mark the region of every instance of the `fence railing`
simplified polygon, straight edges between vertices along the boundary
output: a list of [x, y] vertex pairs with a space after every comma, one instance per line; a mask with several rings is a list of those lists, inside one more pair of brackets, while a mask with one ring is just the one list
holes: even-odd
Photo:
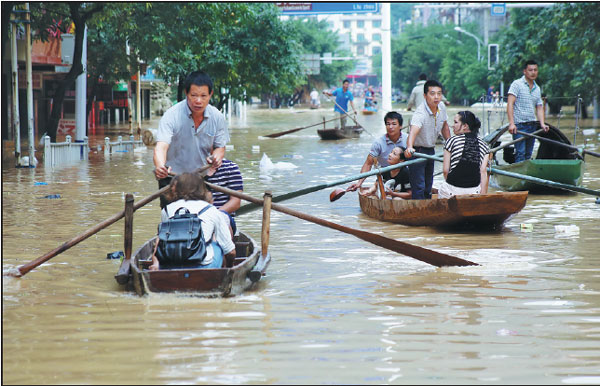
[[117, 142], [110, 142], [110, 138], [106, 137], [105, 138], [104, 155], [107, 156], [115, 152], [124, 152], [133, 151], [136, 145], [140, 146], [144, 145], [143, 144], [142, 140], [134, 140], [134, 136], [130, 135], [128, 141], [123, 141], [122, 136], [118, 136]]
[[88, 138], [84, 137], [83, 142], [72, 142], [71, 136], [67, 134], [65, 142], [57, 143], [51, 143], [51, 140], [49, 136], [45, 136], [44, 141], [44, 165], [46, 168], [81, 160], [88, 160], [89, 147], [88, 144]]

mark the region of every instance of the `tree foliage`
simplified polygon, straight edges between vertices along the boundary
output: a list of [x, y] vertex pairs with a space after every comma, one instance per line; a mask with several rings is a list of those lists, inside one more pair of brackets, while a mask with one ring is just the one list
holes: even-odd
[[525, 60], [532, 59], [538, 61], [540, 74], [537, 81], [548, 98], [550, 106], [556, 112], [561, 105], [575, 103], [577, 94], [589, 101], [594, 95], [599, 96], [600, 69], [600, 7], [595, 3], [581, 2], [583, 3], [561, 3], [541, 9], [520, 9], [511, 12], [512, 25], [500, 31], [499, 38], [502, 54], [500, 72], [493, 79], [502, 80], [508, 84], [522, 75], [522, 66]]
[[[189, 72], [202, 69], [214, 79], [216, 104], [220, 109], [230, 97], [240, 100], [256, 95], [266, 92], [293, 90], [300, 80], [299, 48], [294, 40], [288, 37], [294, 33], [289, 25], [280, 20], [278, 8], [272, 3], [186, 3], [158, 2], [154, 3], [133, 3], [127, 7], [127, 11], [117, 16], [123, 21], [117, 28], [117, 33], [127, 38], [135, 56], [147, 62], [154, 60], [154, 68], [165, 80], [181, 85], [184, 78]], [[183, 98], [181, 86], [177, 98]]]
[[[339, 38], [336, 32], [330, 30], [326, 21], [324, 20], [319, 21], [314, 18], [306, 18], [304, 19], [293, 19], [290, 23], [295, 32], [295, 37], [299, 44], [303, 54], [318, 54], [322, 57], [324, 53], [332, 53], [332, 56], [350, 56], [350, 52], [340, 49]], [[319, 82], [328, 85], [338, 84], [353, 67], [356, 61], [352, 60], [344, 61], [340, 60], [333, 60], [331, 64], [320, 63], [320, 74], [312, 75], [310, 77], [313, 82]]]
[[[407, 95], [411, 91], [421, 73], [425, 73], [428, 79], [436, 79], [443, 84], [446, 97], [455, 102], [466, 99], [472, 102], [478, 100], [487, 88], [487, 62], [477, 62], [477, 44], [474, 39], [454, 31], [453, 26], [449, 26], [436, 24], [425, 27], [421, 26], [411, 26], [401, 35], [397, 38], [392, 39], [392, 75], [393, 87], [401, 88]], [[469, 25], [462, 28], [468, 29]]]

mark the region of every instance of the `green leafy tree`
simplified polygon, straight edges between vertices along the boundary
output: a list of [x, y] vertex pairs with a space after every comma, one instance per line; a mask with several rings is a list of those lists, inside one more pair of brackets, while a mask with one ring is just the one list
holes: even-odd
[[580, 95], [588, 101], [599, 93], [600, 72], [596, 69], [600, 68], [600, 7], [595, 3], [581, 2], [583, 3], [562, 3], [541, 9], [520, 9], [511, 12], [512, 25], [500, 31], [499, 38], [502, 54], [500, 72], [493, 77], [508, 84], [522, 75], [522, 64], [529, 58], [538, 61], [540, 73], [538, 82], [547, 96], [551, 111], [557, 113], [562, 105], [576, 103], [576, 96]]
[[[332, 56], [351, 56], [348, 51], [340, 49], [340, 46], [337, 33], [330, 31], [327, 22], [324, 20], [319, 21], [314, 18], [307, 18], [305, 19], [295, 19], [290, 22], [295, 32], [295, 38], [298, 42], [301, 48], [302, 54], [318, 54], [322, 57], [324, 53], [332, 53]], [[334, 84], [338, 84], [355, 65], [355, 60], [349, 60], [345, 61], [339, 60], [333, 60], [331, 64], [320, 63], [320, 74], [310, 75], [310, 79], [314, 84], [319, 83], [329, 86]]]
[[[37, 3], [33, 2], [31, 5], [31, 13], [32, 27], [36, 32], [35, 36], [43, 41], [47, 40], [51, 28], [64, 28], [72, 23], [75, 25], [75, 40], [73, 58], [73, 63], [70, 70], [59, 84], [54, 94], [52, 108], [46, 128], [46, 133], [50, 136], [52, 141], [56, 141], [56, 136], [58, 124], [61, 116], [62, 107], [67, 89], [72, 86], [76, 79], [83, 71], [83, 66], [81, 62], [82, 57], [85, 26], [97, 13], [101, 12], [104, 7], [105, 3], [93, 3], [71, 2], [66, 3], [56, 2], [51, 2]], [[57, 20], [62, 20], [62, 27], [57, 25]]]
[[[409, 94], [421, 73], [425, 73], [428, 79], [436, 79], [443, 84], [446, 97], [455, 102], [465, 99], [471, 102], [478, 100], [487, 88], [487, 62], [477, 62], [477, 49], [476, 42], [471, 38], [466, 39], [453, 29], [453, 26], [437, 25], [424, 26], [411, 26], [401, 35], [397, 38], [392, 39], [392, 86], [403, 90], [405, 94]], [[380, 75], [380, 54], [374, 61], [374, 67]], [[462, 26], [467, 29], [474, 26]]]
[[164, 79], [178, 85], [178, 101], [183, 98], [182, 81], [189, 72], [201, 69], [210, 74], [214, 81], [215, 105], [220, 109], [230, 97], [240, 100], [266, 92], [285, 92], [293, 89], [302, 79], [297, 43], [289, 37], [293, 32], [289, 25], [279, 19], [279, 11], [273, 3], [159, 3], [134, 4], [128, 8], [128, 14], [117, 16], [139, 21], [135, 23], [122, 23], [117, 33], [127, 37], [135, 57], [148, 62], [155, 59], [155, 70]]

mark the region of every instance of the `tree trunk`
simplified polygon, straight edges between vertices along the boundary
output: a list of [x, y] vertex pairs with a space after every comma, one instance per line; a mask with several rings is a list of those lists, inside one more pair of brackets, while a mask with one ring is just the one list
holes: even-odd
[[[90, 111], [91, 113], [92, 107], [92, 106], [96, 98], [97, 88], [99, 82], [97, 77], [95, 77], [92, 81], [91, 87], [88, 99], [87, 98], [86, 109], [86, 128], [90, 127], [89, 126], [89, 122], [88, 122]], [[93, 115], [91, 118], [93, 121], [95, 118]], [[86, 135], [88, 134], [86, 129]]]
[[97, 3], [90, 11], [82, 14], [81, 9], [82, 4], [78, 2], [71, 2], [69, 5], [71, 17], [75, 25], [75, 44], [73, 56], [73, 63], [70, 70], [58, 87], [54, 95], [50, 117], [47, 123], [46, 130], [52, 141], [55, 142], [63, 104], [67, 88], [71, 86], [79, 75], [83, 72], [82, 60], [83, 42], [85, 31], [86, 21], [93, 14], [100, 11], [105, 6], [101, 3]]
[[178, 102], [182, 100], [183, 100], [185, 92], [184, 87], [185, 76], [181, 75], [180, 74], [178, 82], [177, 99]]
[[[12, 130], [13, 124], [12, 122], [8, 123], [8, 112], [10, 108], [9, 102], [11, 93], [8, 92], [11, 88], [12, 80], [11, 72], [9, 65], [10, 61], [5, 59], [3, 56], [2, 61], [2, 75], [3, 75], [1, 88], [2, 102], [2, 122], [6, 122], [9, 124], [3, 125], [1, 138], [12, 138]], [[3, 2], [1, 6], [2, 11], [1, 22], [1, 51], [3, 55], [7, 50], [9, 36], [9, 32], [12, 26], [10, 22], [10, 18], [15, 2]]]

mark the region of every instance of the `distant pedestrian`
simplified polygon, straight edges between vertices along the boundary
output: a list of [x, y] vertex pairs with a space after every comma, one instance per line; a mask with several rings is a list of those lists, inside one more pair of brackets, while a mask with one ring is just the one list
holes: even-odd
[[314, 109], [318, 108], [320, 105], [319, 93], [318, 92], [314, 87], [310, 94], [311, 102], [311, 103], [310, 107]]
[[[417, 82], [415, 86], [412, 90], [408, 100], [406, 110], [410, 111], [414, 108], [418, 108], [424, 101], [424, 85], [427, 80], [427, 76], [425, 73], [421, 73]], [[442, 96], [442, 101], [447, 107], [450, 103], [443, 94]]]
[[[543, 128], [547, 133], [549, 126], [545, 124], [544, 105], [541, 95], [541, 90], [535, 81], [538, 75], [538, 65], [534, 60], [529, 60], [524, 63], [522, 77], [512, 82], [508, 92], [507, 105], [507, 113], [509, 124], [508, 131], [513, 135], [513, 139], [517, 139], [523, 136], [517, 133], [517, 130], [527, 133], [533, 133], [539, 127]], [[523, 161], [531, 158], [535, 139], [531, 137], [514, 144], [515, 148], [515, 163]]]
[[323, 91], [324, 94], [330, 96], [336, 96], [335, 102], [334, 111], [338, 113], [340, 120], [341, 129], [345, 128], [348, 112], [348, 103], [349, 101], [353, 111], [356, 112], [353, 102], [353, 95], [351, 91], [349, 91], [349, 80], [345, 79], [341, 87], [337, 89], [332, 93], [325, 91]]

